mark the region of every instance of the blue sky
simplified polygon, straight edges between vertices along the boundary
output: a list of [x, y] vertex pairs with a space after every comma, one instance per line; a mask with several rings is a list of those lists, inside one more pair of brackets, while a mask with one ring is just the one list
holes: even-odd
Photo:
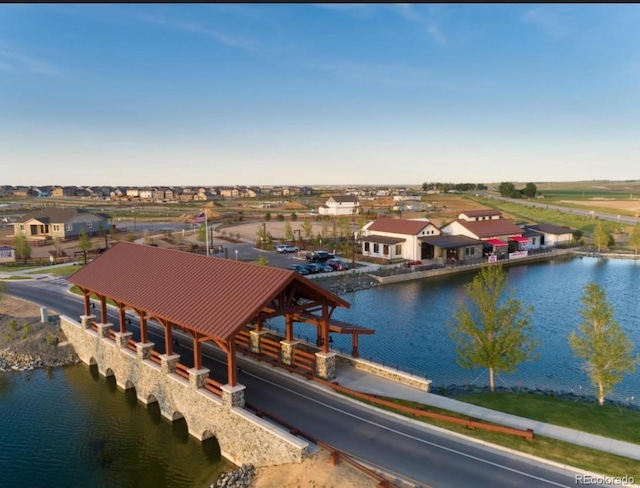
[[640, 179], [637, 162], [640, 146], [640, 5], [489, 4], [485, 5], [407, 4], [320, 4], [290, 5], [214, 4], [39, 4], [0, 4], [0, 158], [4, 185], [60, 185], [419, 184], [425, 181], [474, 182]]

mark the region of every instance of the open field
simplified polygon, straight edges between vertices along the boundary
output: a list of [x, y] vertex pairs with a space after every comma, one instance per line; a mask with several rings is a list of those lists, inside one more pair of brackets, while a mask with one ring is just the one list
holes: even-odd
[[640, 199], [626, 200], [619, 200], [599, 198], [591, 198], [587, 200], [559, 200], [558, 203], [562, 205], [574, 206], [577, 205], [586, 207], [592, 209], [609, 209], [615, 211], [619, 211], [637, 216], [640, 212]]

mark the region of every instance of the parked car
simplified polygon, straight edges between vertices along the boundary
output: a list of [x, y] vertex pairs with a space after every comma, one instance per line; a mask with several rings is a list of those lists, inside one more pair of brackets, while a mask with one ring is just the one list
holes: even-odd
[[339, 259], [330, 259], [325, 263], [328, 264], [335, 271], [340, 271], [349, 270], [351, 266], [347, 263]]
[[307, 264], [304, 265], [304, 266], [310, 274], [314, 274], [321, 273], [322, 269], [319, 264], [311, 263]]
[[287, 269], [295, 271], [302, 275], [308, 275], [309, 271], [305, 268], [305, 266], [298, 264], [292, 264], [287, 266]]
[[334, 255], [325, 251], [316, 251], [312, 253], [307, 253], [306, 258], [308, 262], [315, 263], [324, 263], [328, 260], [334, 258]]
[[299, 248], [292, 245], [282, 244], [276, 246], [276, 251], [279, 253], [297, 253], [299, 250]]
[[325, 263], [321, 263], [317, 264], [321, 269], [323, 273], [326, 272], [332, 272], [334, 271], [332, 267], [329, 265]]

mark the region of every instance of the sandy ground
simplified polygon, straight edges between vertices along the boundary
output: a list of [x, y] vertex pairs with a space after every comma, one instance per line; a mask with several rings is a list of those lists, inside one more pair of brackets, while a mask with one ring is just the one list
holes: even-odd
[[291, 464], [257, 469], [257, 475], [251, 485], [252, 488], [301, 488], [305, 487], [324, 488], [365, 488], [377, 486], [377, 482], [362, 473], [344, 462], [340, 462], [336, 467], [329, 464], [329, 454], [325, 451], [319, 451], [300, 464]]

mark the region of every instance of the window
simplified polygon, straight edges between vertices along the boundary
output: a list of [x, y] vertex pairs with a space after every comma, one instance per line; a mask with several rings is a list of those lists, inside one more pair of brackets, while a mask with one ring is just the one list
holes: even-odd
[[395, 254], [397, 255], [401, 255], [402, 253], [402, 245], [396, 245], [395, 248]]
[[370, 252], [370, 244], [369, 242], [365, 242], [364, 245], [364, 251], [366, 252]]
[[19, 229], [20, 227], [20, 231], [24, 231], [25, 229], [25, 228], [24, 224], [20, 224]]
[[470, 253], [470, 248], [466, 247], [468, 248], [465, 248], [465, 254], [467, 257]]
[[389, 246], [387, 245], [383, 245], [383, 253], [384, 255], [388, 255], [389, 253]]
[[56, 232], [60, 231], [60, 226], [56, 224], [52, 225], [52, 229], [55, 233]]
[[93, 222], [87, 222], [86, 227], [87, 229], [91, 229], [93, 225]]
[[72, 231], [73, 229], [73, 224], [67, 224], [66, 226], [66, 230], [68, 231]]
[[374, 243], [373, 250], [374, 253], [379, 253], [379, 245], [378, 243]]

